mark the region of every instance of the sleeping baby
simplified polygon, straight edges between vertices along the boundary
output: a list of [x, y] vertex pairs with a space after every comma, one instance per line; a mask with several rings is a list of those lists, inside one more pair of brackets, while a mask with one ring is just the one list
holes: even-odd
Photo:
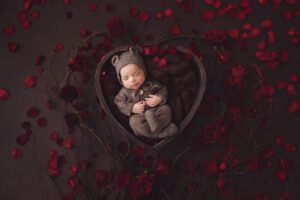
[[172, 136], [177, 133], [177, 126], [171, 121], [172, 119], [171, 107], [166, 104], [167, 98], [167, 88], [159, 83], [158, 81], [150, 80], [146, 80], [146, 71], [145, 64], [141, 55], [138, 47], [129, 47], [128, 51], [123, 52], [121, 55], [114, 55], [111, 60], [112, 64], [116, 70], [118, 80], [122, 86], [123, 86], [115, 97], [114, 102], [122, 113], [130, 117], [129, 122], [131, 128], [137, 136], [143, 136], [149, 138], [164, 138]]

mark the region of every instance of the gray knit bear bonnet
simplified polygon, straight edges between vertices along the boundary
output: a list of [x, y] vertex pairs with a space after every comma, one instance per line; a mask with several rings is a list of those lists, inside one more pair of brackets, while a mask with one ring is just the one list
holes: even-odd
[[146, 71], [145, 64], [141, 55], [140, 56], [141, 51], [141, 47], [135, 46], [133, 47], [129, 47], [128, 51], [123, 52], [121, 55], [114, 55], [111, 60], [112, 65], [115, 67], [117, 75], [118, 80], [123, 86], [121, 78], [120, 73], [121, 68], [128, 64], [135, 64], [141, 68], [144, 72], [145, 78], [146, 76]]

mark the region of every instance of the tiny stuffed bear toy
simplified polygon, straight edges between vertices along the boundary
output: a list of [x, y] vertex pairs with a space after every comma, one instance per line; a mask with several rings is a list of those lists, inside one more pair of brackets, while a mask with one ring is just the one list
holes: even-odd
[[143, 136], [149, 138], [164, 138], [172, 136], [177, 133], [177, 127], [172, 121], [172, 114], [170, 106], [166, 104], [167, 98], [167, 88], [159, 83], [158, 81], [152, 80], [146, 80], [146, 68], [142, 56], [140, 55], [141, 49], [137, 46], [131, 47], [120, 55], [114, 55], [111, 60], [112, 65], [115, 67], [118, 80], [123, 87], [120, 90], [114, 98], [115, 103], [121, 112], [129, 117], [129, 124], [133, 131], [138, 136]]

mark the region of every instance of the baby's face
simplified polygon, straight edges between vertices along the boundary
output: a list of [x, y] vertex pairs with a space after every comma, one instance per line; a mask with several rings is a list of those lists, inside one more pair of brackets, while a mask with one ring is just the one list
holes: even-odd
[[128, 64], [121, 68], [120, 72], [121, 80], [125, 88], [132, 89], [137, 89], [143, 84], [145, 80], [145, 76], [144, 72], [140, 67], [135, 64]]

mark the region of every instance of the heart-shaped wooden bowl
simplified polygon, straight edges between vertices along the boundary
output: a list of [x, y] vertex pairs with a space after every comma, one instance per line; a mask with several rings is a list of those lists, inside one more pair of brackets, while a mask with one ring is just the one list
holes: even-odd
[[132, 130], [129, 126], [129, 118], [121, 113], [114, 104], [113, 99], [121, 87], [117, 79], [115, 69], [111, 62], [111, 58], [112, 56], [128, 50], [129, 45], [117, 47], [106, 54], [105, 55], [98, 64], [95, 75], [95, 86], [100, 103], [106, 114], [108, 120], [112, 120], [111, 124], [115, 124], [118, 130], [128, 138], [130, 138], [138, 143], [149, 149], [156, 150], [166, 145], [182, 132], [192, 119], [198, 108], [202, 100], [206, 86], [206, 72], [203, 64], [197, 56], [188, 49], [181, 46], [175, 46], [177, 54], [175, 55], [167, 55], [164, 57], [167, 61], [167, 65], [159, 68], [153, 61], [153, 57], [149, 57], [142, 55], [144, 57], [147, 68], [147, 76], [149, 75], [168, 87], [168, 99], [167, 104], [171, 105], [173, 117], [173, 122], [177, 124], [178, 128], [177, 134], [171, 137], [158, 140], [150, 140], [146, 138], [142, 138], [135, 136]]

